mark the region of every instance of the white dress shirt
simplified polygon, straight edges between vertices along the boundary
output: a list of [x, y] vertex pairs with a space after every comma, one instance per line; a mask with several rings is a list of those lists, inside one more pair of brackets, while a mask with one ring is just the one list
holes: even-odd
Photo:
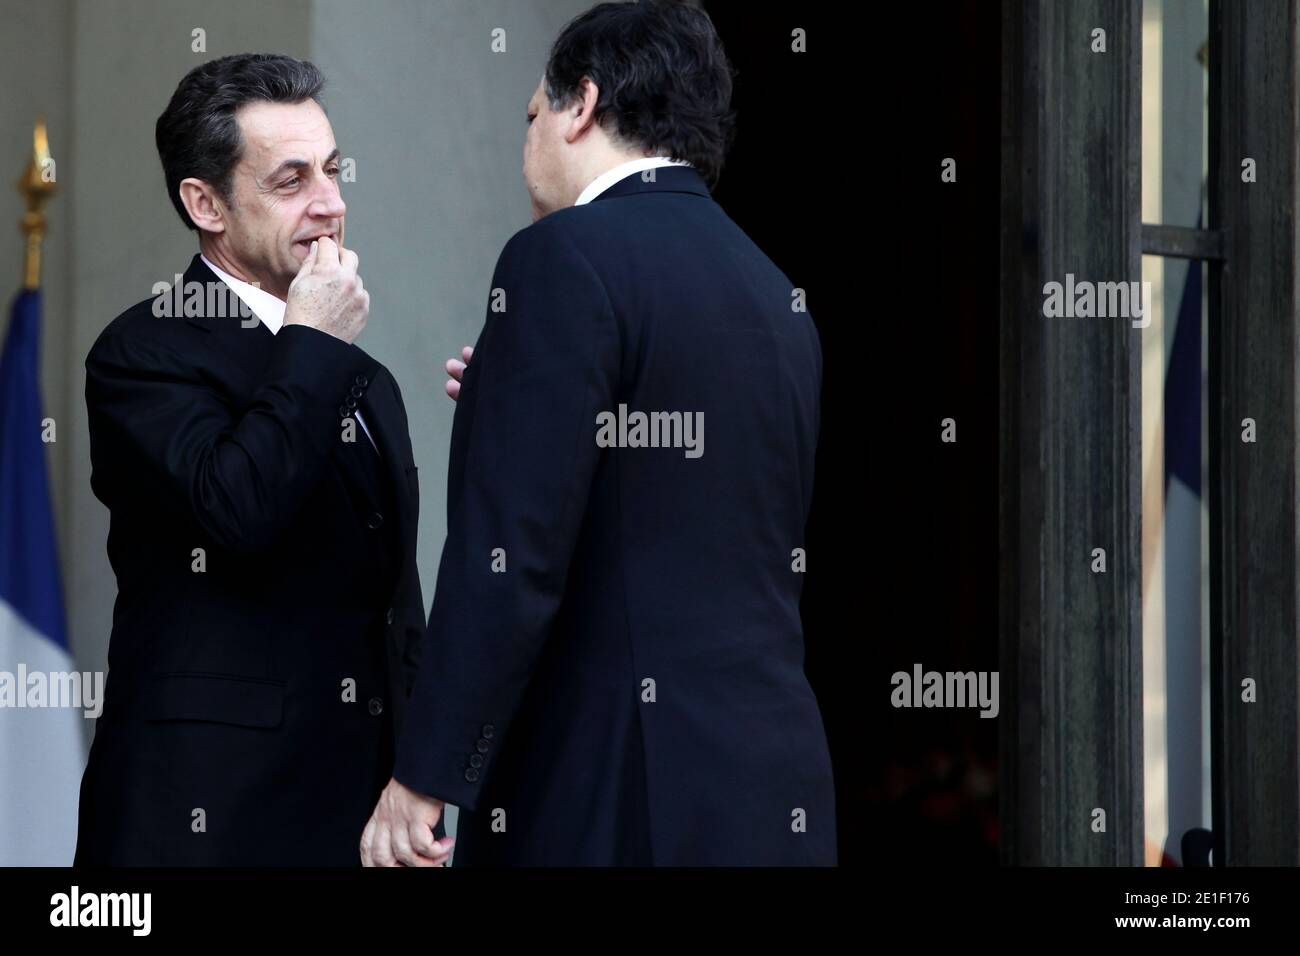
[[689, 162], [672, 159], [668, 157], [661, 156], [635, 159], [618, 165], [595, 178], [580, 194], [574, 205], [582, 205], [590, 202], [615, 183], [633, 174], [655, 168], [678, 165], [691, 166]]
[[[202, 260], [248, 307], [273, 335], [281, 329], [286, 306], [284, 301], [254, 285], [234, 277], [200, 254]], [[378, 450], [358, 407], [354, 412], [355, 418], [373, 447]]]

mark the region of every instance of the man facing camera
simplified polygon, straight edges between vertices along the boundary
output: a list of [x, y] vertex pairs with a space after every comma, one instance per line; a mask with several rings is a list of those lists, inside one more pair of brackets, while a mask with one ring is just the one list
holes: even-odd
[[418, 492], [405, 410], [395, 381], [386, 369], [353, 343], [366, 323], [370, 298], [357, 274], [358, 256], [342, 246], [345, 207], [338, 185], [339, 150], [318, 98], [324, 80], [312, 64], [281, 56], [239, 54], [200, 65], [182, 80], [155, 129], [169, 197], [200, 246], [184, 275], [116, 318], [101, 334], [86, 360], [93, 492], [111, 511], [108, 551], [118, 581], [105, 700], [82, 785], [76, 864], [356, 865], [356, 838], [392, 769], [394, 723], [416, 664], [424, 613], [414, 558]]
[[379, 865], [437, 863], [442, 845], [433, 839], [445, 803], [459, 806], [457, 865], [829, 865], [837, 859], [831, 766], [818, 706], [803, 671], [799, 552], [812, 495], [821, 370], [818, 337], [807, 313], [792, 310], [792, 284], [710, 198], [730, 134], [730, 69], [708, 16], [685, 3], [601, 4], [569, 23], [553, 46], [543, 80], [528, 105], [523, 169], [537, 222], [510, 239], [497, 264], [486, 322], [461, 381], [451, 443], [447, 534], [429, 626], [429, 641], [399, 743], [395, 773], [361, 838], [362, 861]]

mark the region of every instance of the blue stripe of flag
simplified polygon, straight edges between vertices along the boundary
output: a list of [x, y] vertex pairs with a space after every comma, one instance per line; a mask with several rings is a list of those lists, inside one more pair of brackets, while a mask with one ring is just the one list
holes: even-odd
[[39, 290], [22, 290], [14, 301], [11, 320], [0, 357], [0, 596], [29, 624], [62, 648], [67, 649], [67, 633], [44, 442], [41, 437], [42, 419], [38, 377], [41, 300]]

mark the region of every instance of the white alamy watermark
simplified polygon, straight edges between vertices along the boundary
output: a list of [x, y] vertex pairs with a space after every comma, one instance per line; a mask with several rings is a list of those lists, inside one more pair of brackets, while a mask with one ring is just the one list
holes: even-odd
[[682, 448], [687, 459], [698, 459], [704, 454], [704, 412], [628, 411], [627, 404], [619, 404], [617, 412], [603, 411], [596, 415], [596, 445], [602, 448]]
[[952, 672], [924, 671], [921, 664], [915, 663], [911, 673], [903, 671], [895, 672], [890, 679], [894, 689], [891, 694], [891, 703], [896, 708], [967, 708], [980, 707], [980, 718], [995, 718], [999, 712], [998, 691], [998, 671]]
[[1050, 318], [1130, 318], [1134, 328], [1146, 328], [1151, 322], [1151, 283], [1147, 281], [1094, 282], [1089, 280], [1075, 281], [1074, 273], [1066, 273], [1065, 282], [1049, 281], [1043, 285], [1043, 315]]
[[0, 670], [0, 708], [81, 708], [86, 718], [97, 718], [102, 711], [104, 672], [56, 672], [28, 671], [25, 664], [19, 663], [17, 673]]
[[[152, 306], [154, 317], [179, 317], [240, 318], [244, 327], [255, 327], [260, 321], [245, 302], [225, 282], [211, 281], [201, 283], [196, 281], [184, 282], [181, 274], [175, 274], [173, 283], [161, 281], [154, 284], [150, 290], [155, 297]], [[258, 283], [250, 283], [259, 288]]]
[[73, 885], [68, 893], [57, 893], [51, 896], [50, 925], [54, 927], [131, 927], [134, 936], [148, 936], [151, 931], [151, 892], [113, 893], [81, 893], [78, 885]]

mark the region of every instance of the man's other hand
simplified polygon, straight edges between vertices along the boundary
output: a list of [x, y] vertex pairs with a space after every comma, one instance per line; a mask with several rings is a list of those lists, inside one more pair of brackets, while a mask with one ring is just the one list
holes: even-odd
[[417, 793], [394, 779], [390, 779], [361, 837], [360, 850], [362, 865], [368, 867], [415, 866], [424, 867], [445, 865], [455, 841], [449, 838], [440, 841], [434, 840], [433, 831], [442, 815], [444, 803], [440, 800]]
[[467, 346], [462, 348], [462, 361], [453, 358], [448, 360], [445, 365], [446, 372], [452, 377], [445, 383], [445, 389], [448, 395], [454, 400], [458, 399], [464, 371], [472, 357], [473, 351], [472, 347]]

